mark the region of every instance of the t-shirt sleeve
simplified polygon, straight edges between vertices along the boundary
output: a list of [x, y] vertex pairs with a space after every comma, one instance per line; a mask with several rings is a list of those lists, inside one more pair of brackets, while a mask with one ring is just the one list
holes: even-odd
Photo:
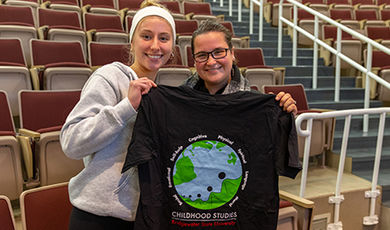
[[279, 139], [279, 148], [277, 148], [276, 159], [276, 166], [278, 174], [282, 176], [286, 176], [291, 178], [295, 178], [296, 176], [302, 168], [301, 161], [300, 163], [299, 156], [298, 147], [297, 134], [294, 119], [291, 113], [288, 114], [282, 111], [282, 115], [279, 118], [278, 125], [280, 136], [276, 138]]
[[147, 96], [143, 96], [141, 104], [139, 108], [136, 121], [133, 129], [132, 138], [128, 148], [128, 150], [122, 171], [123, 172], [134, 166], [138, 165], [151, 160], [155, 152], [155, 142], [153, 139], [152, 123], [151, 108], [152, 107], [149, 99]]

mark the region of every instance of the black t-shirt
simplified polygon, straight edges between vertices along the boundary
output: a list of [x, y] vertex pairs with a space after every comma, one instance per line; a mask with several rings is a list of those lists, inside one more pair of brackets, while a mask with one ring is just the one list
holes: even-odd
[[301, 168], [298, 157], [296, 129], [292, 115], [283, 111], [275, 100], [275, 96], [248, 92], [241, 92], [225, 95], [211, 95], [197, 91], [185, 86], [178, 87], [158, 86], [143, 97], [139, 110], [123, 171], [138, 164], [141, 194], [135, 222], [135, 229], [216, 229], [263, 229], [276, 229], [279, 203], [278, 186], [278, 174], [294, 178]]

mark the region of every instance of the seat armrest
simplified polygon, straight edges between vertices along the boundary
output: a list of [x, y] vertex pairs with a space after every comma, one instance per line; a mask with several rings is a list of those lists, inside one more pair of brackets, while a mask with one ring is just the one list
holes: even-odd
[[92, 42], [94, 38], [95, 32], [96, 34], [96, 29], [93, 29], [86, 31], [87, 42]]
[[41, 40], [45, 40], [46, 35], [45, 37], [45, 35], [47, 31], [49, 28], [49, 26], [45, 25], [40, 27], [39, 27], [37, 31], [38, 33], [38, 38]]
[[17, 138], [20, 144], [22, 152], [23, 160], [26, 171], [27, 177], [27, 181], [31, 181], [33, 178], [33, 153], [30, 141], [30, 138], [26, 136], [17, 136]]
[[19, 134], [23, 136], [29, 137], [30, 138], [34, 138], [32, 139], [36, 140], [38, 139], [38, 141], [40, 137], [40, 133], [30, 130], [22, 128], [19, 129]]

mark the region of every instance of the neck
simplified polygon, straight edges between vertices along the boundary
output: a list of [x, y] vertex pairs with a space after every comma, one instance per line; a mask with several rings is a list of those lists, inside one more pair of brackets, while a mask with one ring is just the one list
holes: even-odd
[[133, 64], [129, 67], [132, 68], [135, 73], [137, 74], [138, 78], [146, 77], [153, 81], [155, 81], [156, 75], [157, 72], [150, 71], [146, 69]]
[[214, 95], [220, 90], [226, 86], [226, 85], [230, 83], [231, 79], [231, 76], [229, 76], [228, 80], [216, 85], [209, 84], [206, 82], [205, 81], [205, 86], [209, 92], [209, 94]]

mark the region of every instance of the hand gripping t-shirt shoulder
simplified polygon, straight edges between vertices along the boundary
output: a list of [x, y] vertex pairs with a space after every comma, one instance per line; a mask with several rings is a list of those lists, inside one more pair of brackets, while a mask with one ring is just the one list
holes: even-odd
[[278, 176], [282, 175], [294, 178], [301, 168], [298, 157], [297, 138], [293, 116], [283, 111], [275, 100], [275, 96], [248, 92], [241, 92], [225, 95], [210, 95], [196, 91], [185, 86], [177, 87], [159, 86], [143, 96], [123, 171], [138, 164], [141, 195], [135, 225], [135, 229], [246, 229], [276, 229], [279, 203], [278, 186]]

